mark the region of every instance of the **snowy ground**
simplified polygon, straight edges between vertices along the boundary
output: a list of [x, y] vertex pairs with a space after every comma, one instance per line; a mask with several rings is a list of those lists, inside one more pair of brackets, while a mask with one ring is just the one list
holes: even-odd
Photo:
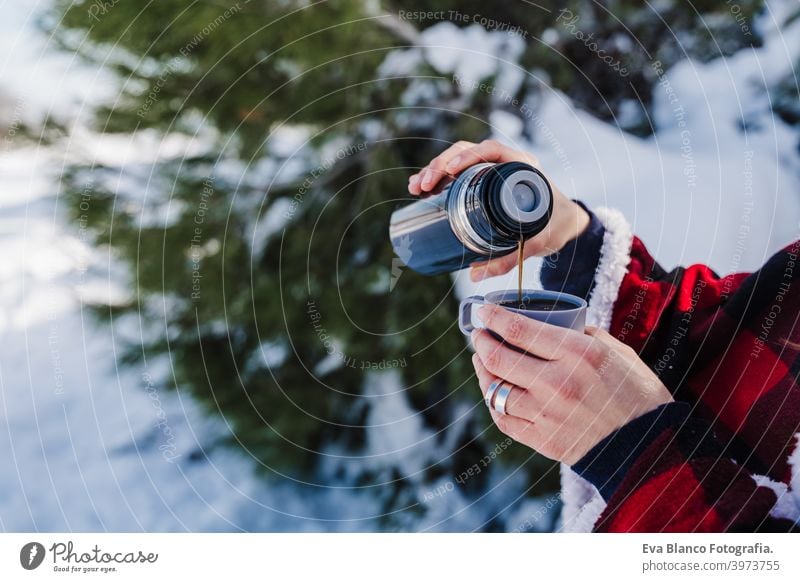
[[[252, 462], [225, 449], [198, 455], [223, 428], [203, 414], [188, 396], [162, 390], [159, 380], [169, 374], [164, 362], [151, 362], [147, 368], [120, 370], [114, 364], [115, 328], [95, 327], [80, 310], [81, 294], [120, 292], [83, 267], [103, 258], [87, 248], [80, 234], [63, 226], [54, 185], [61, 159], [41, 149], [4, 150], [1, 158], [0, 238], [4, 255], [0, 267], [0, 464], [0, 529], [5, 530], [360, 530], [378, 527], [368, 518], [378, 512], [365, 495], [345, 489], [302, 488], [290, 482], [269, 484], [254, 476]], [[800, 51], [800, 20], [788, 33], [768, 35], [767, 46], [704, 65], [685, 61], [665, 73], [665, 84], [656, 89], [658, 135], [647, 140], [633, 138], [574, 109], [562, 94], [549, 94], [536, 122], [548, 129], [536, 144], [520, 142], [520, 121], [504, 112], [491, 119], [498, 138], [533, 149], [561, 189], [594, 205], [619, 206], [664, 266], [705, 261], [722, 273], [756, 268], [767, 254], [798, 236], [800, 209], [800, 160], [796, 147], [798, 136], [771, 115], [764, 85], [787, 71]], [[51, 109], [79, 112], [88, 94], [108, 81], [76, 66], [68, 57], [41, 57], [44, 40], [36, 40], [27, 17], [37, 6], [4, 6], [0, 29], [0, 88], [11, 97], [21, 118]], [[513, 477], [482, 507], [469, 506], [457, 492], [429, 500], [429, 512], [418, 529], [472, 529], [487, 515], [502, 509], [525, 485]], [[376, 425], [399, 421], [392, 432], [373, 433], [370, 447], [385, 462], [402, 461], [402, 449], [423, 437], [403, 398], [384, 384], [373, 389], [385, 395], [371, 415]], [[463, 36], [436, 34], [437, 39], [493, 50], [493, 36], [471, 30]], [[459, 276], [459, 293], [513, 286], [514, 274], [475, 287]], [[131, 152], [126, 143], [83, 144], [120, 161]], [[440, 48], [436, 65], [448, 74], [463, 66], [457, 49], [446, 59]], [[545, 511], [545, 500], [518, 507], [511, 523]], [[755, 129], [745, 134], [738, 129], [743, 118]], [[775, 25], [769, 16], [760, 23], [767, 30]], [[556, 141], [563, 150], [558, 156], [553, 152]]]

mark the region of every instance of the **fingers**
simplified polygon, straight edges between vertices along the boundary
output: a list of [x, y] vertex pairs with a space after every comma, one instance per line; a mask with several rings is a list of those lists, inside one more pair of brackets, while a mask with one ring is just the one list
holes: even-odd
[[416, 195], [419, 195], [421, 191], [420, 191], [419, 187], [420, 177], [419, 173], [415, 173], [409, 177], [408, 188], [409, 193]]
[[479, 356], [477, 354], [473, 354], [472, 359], [474, 369], [475, 369], [481, 390], [484, 396], [490, 385], [493, 381], [498, 379], [490, 373], [482, 363]]
[[448, 178], [458, 172], [452, 172], [447, 170], [447, 166], [453, 159], [458, 157], [463, 151], [475, 145], [471, 142], [463, 141], [458, 141], [437, 156], [425, 167], [416, 174], [412, 175], [409, 179], [408, 189], [411, 194], [418, 195], [432, 192], [442, 180], [442, 178]]
[[[489, 410], [493, 420], [500, 430], [515, 440], [523, 442], [527, 432], [529, 437], [533, 423], [519, 414], [515, 414], [512, 409], [520, 413], [520, 401], [526, 391], [515, 386], [508, 398], [506, 405], [506, 415], [500, 414], [490, 406]], [[491, 383], [499, 380], [483, 365], [479, 356], [475, 353], [472, 360], [484, 397]]]
[[[545, 415], [542, 411], [551, 397], [550, 390], [542, 385], [541, 395], [531, 391], [510, 382], [506, 382], [511, 388], [511, 392], [508, 397], [505, 408], [507, 415], [523, 418], [533, 423], [544, 419]], [[474, 354], [472, 360], [484, 398], [490, 385], [496, 381], [504, 381], [492, 374], [483, 364], [478, 354]]]
[[538, 168], [539, 163], [536, 157], [530, 154], [516, 150], [504, 145], [498, 141], [489, 139], [473, 146], [459, 154], [457, 159], [452, 159], [446, 168], [448, 172], [456, 173], [468, 167], [478, 163], [491, 162], [522, 161]]
[[496, 162], [519, 161], [527, 163], [539, 169], [539, 162], [537, 158], [529, 153], [515, 150], [495, 140], [488, 139], [477, 144], [465, 141], [458, 141], [436, 157], [424, 168], [409, 178], [408, 190], [411, 194], [420, 195], [434, 191], [444, 178], [448, 179], [474, 164], [485, 162]]
[[[549, 440], [557, 428], [552, 419], [543, 412], [538, 412], [538, 406], [530, 392], [513, 384], [511, 393], [508, 398], [506, 405], [506, 415], [500, 414], [489, 406], [489, 411], [493, 421], [499, 430], [514, 440], [537, 450], [541, 447], [541, 443]], [[483, 364], [479, 356], [474, 354], [472, 360], [484, 397], [491, 383], [498, 380]]]
[[[417, 174], [415, 174], [409, 178], [408, 191], [413, 195], [417, 195], [424, 196], [437, 193], [443, 189], [448, 183], [453, 181], [454, 176], [443, 172], [434, 172], [432, 176], [428, 176], [428, 168], [426, 167]], [[423, 180], [425, 180], [426, 188], [422, 187]]]
[[482, 363], [493, 376], [504, 379], [524, 388], [532, 386], [538, 381], [543, 381], [550, 384], [549, 380], [555, 370], [545, 370], [546, 361], [517, 351], [510, 348], [493, 338], [487, 330], [477, 330], [473, 335], [473, 343]]
[[[508, 254], [483, 262], [477, 262], [470, 265], [470, 276], [471, 280], [477, 282], [487, 278], [506, 274], [518, 265], [518, 255], [515, 251]], [[547, 244], [549, 233], [543, 232], [525, 241], [524, 246], [524, 258], [535, 256], [544, 256], [553, 254], [557, 250], [548, 246]]]
[[[507, 415], [523, 419], [533, 423], [539, 418], [539, 414], [534, 405], [534, 401], [528, 391], [509, 382], [505, 382], [505, 386], [511, 389], [507, 397], [504, 409]], [[493, 400], [497, 401], [497, 395]], [[496, 411], [492, 405], [492, 411]]]
[[430, 162], [421, 175], [420, 186], [423, 191], [428, 192], [432, 191], [437, 185], [441, 179], [456, 174], [459, 170], [454, 171], [451, 169], [453, 161], [458, 160], [463, 152], [473, 146], [474, 144], [464, 141], [459, 141], [436, 157]]
[[498, 413], [492, 409], [489, 410], [493, 421], [500, 431], [515, 441], [535, 449], [535, 443], [541, 439], [539, 426], [523, 418], [509, 415], [503, 415]]
[[582, 343], [586, 343], [584, 336], [579, 332], [545, 323], [508, 310], [493, 304], [488, 304], [478, 308], [478, 315], [486, 327], [502, 337], [504, 341], [517, 347], [532, 355], [548, 360], [556, 360], [564, 357], [569, 351], [579, 349]]
[[479, 163], [504, 161], [504, 154], [507, 154], [507, 148], [495, 140], [484, 140], [483, 142], [476, 144], [460, 153], [457, 158], [452, 159], [447, 166], [447, 170], [455, 173], [465, 168]]
[[472, 281], [480, 281], [486, 278], [505, 274], [512, 270], [517, 264], [517, 255], [513, 253], [486, 262], [472, 263], [470, 271], [470, 277]]

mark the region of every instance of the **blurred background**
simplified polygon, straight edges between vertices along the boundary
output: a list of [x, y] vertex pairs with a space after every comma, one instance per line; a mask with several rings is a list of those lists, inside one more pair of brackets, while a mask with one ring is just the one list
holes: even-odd
[[[800, 8], [796, 0], [549, 2], [408, 1], [170, 0], [164, 2], [8, 0], [0, 4], [0, 339], [0, 529], [10, 531], [549, 531], [559, 528], [558, 466], [505, 438], [489, 421], [455, 317], [460, 296], [514, 285], [515, 273], [476, 285], [464, 274], [427, 278], [405, 269], [387, 241], [391, 210], [408, 201], [406, 178], [454, 141], [492, 138], [535, 153], [554, 182], [573, 199], [620, 208], [665, 267], [703, 261], [721, 274], [756, 269], [769, 254], [797, 237], [800, 226]], [[536, 259], [526, 263], [526, 286], [537, 286]]]

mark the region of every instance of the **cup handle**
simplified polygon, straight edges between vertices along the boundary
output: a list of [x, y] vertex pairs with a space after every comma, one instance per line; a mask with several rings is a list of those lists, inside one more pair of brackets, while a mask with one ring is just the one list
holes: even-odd
[[485, 297], [476, 295], [468, 297], [461, 301], [459, 311], [459, 327], [463, 334], [468, 335], [475, 329], [472, 323], [472, 308], [474, 304], [482, 305], [486, 304]]

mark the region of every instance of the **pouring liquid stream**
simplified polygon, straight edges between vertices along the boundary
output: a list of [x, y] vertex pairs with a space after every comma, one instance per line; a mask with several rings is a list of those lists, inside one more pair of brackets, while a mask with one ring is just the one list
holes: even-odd
[[524, 239], [520, 238], [518, 245], [518, 304], [520, 309], [524, 309], [522, 292], [523, 284], [523, 272], [524, 250]]

